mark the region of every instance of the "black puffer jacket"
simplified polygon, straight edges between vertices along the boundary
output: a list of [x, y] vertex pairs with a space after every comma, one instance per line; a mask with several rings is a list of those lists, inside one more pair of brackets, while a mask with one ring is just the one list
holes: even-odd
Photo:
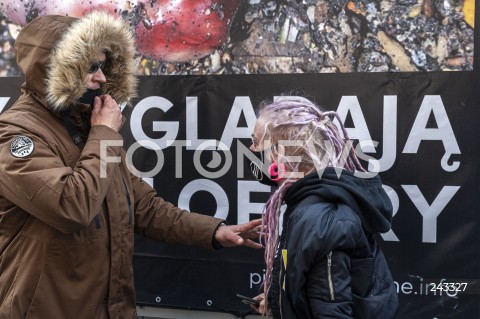
[[282, 236], [272, 276], [272, 285], [269, 295], [269, 302], [274, 318], [300, 319], [319, 318], [346, 318], [385, 319], [394, 318], [398, 310], [398, 299], [391, 274], [381, 249], [375, 241], [374, 235], [388, 231], [391, 225], [392, 205], [382, 186], [380, 178], [361, 179], [346, 171], [342, 171], [339, 178], [333, 168], [327, 168], [320, 179], [316, 173], [311, 174], [291, 185], [284, 196], [287, 207], [284, 217]]

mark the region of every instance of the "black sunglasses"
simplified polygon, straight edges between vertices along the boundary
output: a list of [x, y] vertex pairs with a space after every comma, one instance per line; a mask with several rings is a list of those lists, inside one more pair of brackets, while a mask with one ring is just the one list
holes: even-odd
[[105, 66], [105, 61], [95, 61], [97, 62], [93, 62], [90, 66], [88, 72], [90, 74], [96, 73], [99, 69], [103, 69]]

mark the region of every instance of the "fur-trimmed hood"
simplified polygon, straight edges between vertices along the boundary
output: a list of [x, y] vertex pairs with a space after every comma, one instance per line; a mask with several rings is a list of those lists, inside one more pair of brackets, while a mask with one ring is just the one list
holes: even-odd
[[95, 60], [98, 51], [102, 50], [106, 53], [107, 61], [103, 71], [107, 80], [102, 86], [103, 92], [111, 95], [118, 103], [127, 102], [130, 98], [135, 96], [136, 89], [135, 64], [134, 59], [135, 51], [133, 34], [130, 28], [121, 18], [113, 16], [103, 11], [95, 11], [81, 18], [52, 15], [38, 17], [22, 29], [17, 38], [15, 44], [17, 62], [25, 75], [25, 82], [21, 88], [32, 93], [50, 109], [54, 111], [61, 111], [76, 103], [86, 90], [86, 84], [85, 80], [91, 63]]

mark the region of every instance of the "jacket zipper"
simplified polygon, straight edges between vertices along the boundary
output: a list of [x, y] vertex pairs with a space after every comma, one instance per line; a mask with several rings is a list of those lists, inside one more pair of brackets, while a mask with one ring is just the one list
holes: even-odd
[[128, 190], [123, 174], [124, 173], [120, 173], [121, 175], [125, 190], [126, 199], [127, 199], [129, 215], [128, 218], [128, 224], [131, 225], [132, 223], [132, 212], [130, 196]]
[[333, 251], [330, 251], [327, 256], [327, 267], [328, 283], [330, 296], [330, 300], [333, 301], [335, 300], [332, 275], [332, 269], [331, 271], [332, 265], [332, 255]]
[[283, 319], [282, 310], [282, 294], [283, 292], [282, 281], [286, 280], [284, 279], [282, 280], [283, 275], [282, 266], [282, 259], [281, 261], [282, 256], [277, 257], [280, 258], [280, 268], [279, 283], [279, 303], [280, 315], [281, 319]]
[[287, 220], [287, 224], [286, 222], [284, 228], [282, 231], [282, 235], [280, 236], [278, 245], [277, 250], [277, 255], [279, 259], [280, 257], [280, 263], [279, 286], [279, 300], [280, 318], [283, 319], [282, 310], [282, 301], [283, 287], [283, 283], [285, 283], [286, 270], [286, 268], [284, 273], [283, 268], [283, 258], [282, 249], [287, 246], [286, 239], [285, 237], [284, 242], [282, 246], [282, 236], [286, 236], [288, 229], [289, 224]]

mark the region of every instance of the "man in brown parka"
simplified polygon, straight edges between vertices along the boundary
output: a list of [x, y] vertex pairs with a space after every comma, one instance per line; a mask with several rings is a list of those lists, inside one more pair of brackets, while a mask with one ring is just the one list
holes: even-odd
[[[122, 20], [103, 12], [93, 12], [80, 19], [62, 16], [46, 16], [38, 17], [22, 29], [15, 43], [17, 61], [26, 76], [21, 95], [12, 107], [0, 116], [0, 319], [16, 318], [42, 319], [51, 318], [74, 319], [135, 318], [135, 297], [132, 266], [134, 232], [167, 243], [176, 243], [211, 248], [245, 245], [258, 248], [258, 244], [252, 241], [259, 220], [240, 225], [224, 226], [223, 220], [182, 210], [158, 197], [150, 186], [129, 172], [125, 159], [125, 151], [117, 144], [124, 141], [118, 131], [124, 121], [117, 103], [125, 102], [135, 94], [134, 53], [133, 36]], [[105, 94], [95, 97], [92, 110], [86, 93], [99, 88]], [[102, 146], [108, 157], [121, 157], [121, 163], [104, 163], [102, 156]], [[106, 148], [104, 141], [115, 141]]]

